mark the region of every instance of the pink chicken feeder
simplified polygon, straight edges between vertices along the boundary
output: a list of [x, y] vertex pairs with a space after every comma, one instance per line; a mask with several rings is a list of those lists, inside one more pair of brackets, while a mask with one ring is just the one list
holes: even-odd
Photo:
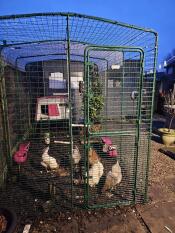
[[28, 150], [29, 150], [30, 142], [25, 143], [21, 144], [20, 143], [19, 149], [20, 150], [16, 151], [13, 157], [14, 161], [19, 165], [19, 173], [20, 171], [20, 165], [26, 162], [27, 158]]
[[118, 154], [116, 148], [116, 146], [113, 146], [112, 141], [110, 138], [111, 137], [102, 137], [101, 140], [102, 138], [103, 148], [103, 152], [108, 154], [110, 158], [111, 157], [116, 157]]

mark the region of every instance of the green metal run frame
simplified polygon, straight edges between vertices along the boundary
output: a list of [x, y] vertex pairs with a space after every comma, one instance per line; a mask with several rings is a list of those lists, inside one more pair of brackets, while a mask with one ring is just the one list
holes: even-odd
[[[84, 208], [93, 208], [108, 207], [116, 205], [125, 205], [137, 203], [137, 186], [138, 166], [139, 148], [141, 135], [142, 117], [141, 106], [142, 108], [144, 81], [145, 75], [144, 77], [145, 70], [150, 67], [146, 63], [146, 59], [151, 53], [154, 55], [153, 68], [154, 76], [152, 80], [151, 108], [150, 111], [148, 139], [148, 155], [146, 159], [146, 173], [144, 188], [144, 201], [147, 201], [148, 178], [150, 154], [151, 152], [150, 143], [152, 127], [155, 81], [156, 65], [158, 46], [158, 34], [153, 30], [135, 26], [117, 21], [102, 18], [68, 12], [66, 13], [54, 12], [56, 13], [45, 13], [25, 14], [4, 16], [0, 16], [0, 23], [6, 20], [12, 21], [18, 19], [22, 21], [23, 20], [35, 17], [36, 21], [40, 17], [65, 17], [62, 23], [63, 29], [63, 38], [59, 40], [59, 35], [58, 30], [56, 36], [51, 37], [52, 33], [42, 37], [35, 38], [35, 36], [31, 39], [24, 36], [24, 38], [12, 37], [10, 39], [0, 38], [0, 55], [4, 55], [4, 51], [11, 48], [22, 45], [21, 48], [25, 48], [25, 46], [34, 44], [43, 45], [48, 43], [54, 47], [54, 42], [56, 43], [63, 42], [65, 46], [65, 52], [59, 51], [48, 51], [44, 54], [20, 53], [15, 57], [15, 65], [5, 60], [5, 56], [2, 58], [6, 64], [5, 65], [9, 65], [17, 70], [20, 62], [17, 61], [27, 58], [37, 58], [55, 55], [65, 56], [67, 73], [68, 87], [69, 124], [69, 144], [70, 174], [71, 204], [73, 208], [74, 204], [73, 194], [74, 190], [73, 163], [73, 155], [74, 137], [72, 124], [73, 110], [71, 80], [71, 64], [72, 60], [71, 56], [79, 57], [82, 61], [84, 66], [84, 77], [85, 98], [83, 103], [84, 105], [84, 156], [84, 164], [85, 170], [83, 174], [84, 180]], [[137, 112], [136, 127], [136, 131], [129, 129], [128, 130], [122, 126], [122, 130], [118, 130], [98, 132], [91, 132], [90, 127], [91, 124], [89, 116], [89, 97], [90, 81], [89, 68], [91, 64], [91, 60], [103, 61], [108, 71], [109, 67], [109, 61], [105, 56], [103, 57], [94, 56], [90, 54], [92, 51], [99, 52], [117, 51], [122, 53], [129, 52], [138, 53], [140, 60], [140, 73], [138, 100], [136, 104]], [[134, 180], [132, 188], [133, 200], [131, 201], [124, 200], [112, 201], [109, 203], [90, 205], [89, 200], [90, 195], [89, 188], [89, 165], [88, 154], [90, 146], [90, 139], [104, 136], [108, 136], [113, 137], [117, 136], [122, 137], [129, 136], [135, 138], [135, 148], [136, 148], [133, 167], [135, 171], [134, 176]], [[111, 28], [116, 26], [129, 30], [130, 28], [132, 32], [128, 32], [128, 40], [126, 40], [127, 36], [123, 36], [123, 43], [118, 43], [113, 39], [107, 38], [103, 40], [104, 35], [95, 41], [94, 35], [88, 34], [88, 39], [81, 34], [81, 38], [79, 38], [79, 34], [73, 36], [75, 33], [72, 28], [73, 20], [75, 18], [79, 20], [83, 19], [87, 20], [91, 20], [91, 23], [95, 22], [105, 24], [109, 24]], [[9, 124], [8, 119], [8, 110], [5, 85], [4, 64], [0, 63], [1, 72], [0, 73], [0, 91], [2, 104], [3, 125], [5, 144], [9, 168], [11, 167], [13, 148], [11, 149]], [[123, 124], [122, 119], [123, 114], [124, 86], [125, 84], [122, 79], [121, 108], [121, 124]], [[72, 51], [73, 44], [82, 45], [82, 54], [76, 54], [76, 51]], [[140, 45], [137, 41], [142, 34], [145, 36], [145, 41]], [[146, 39], [154, 40], [150, 47], [146, 45]], [[88, 23], [83, 26], [88, 28]], [[132, 34], [133, 31], [138, 32]], [[147, 32], [149, 36], [145, 35]]]
[[147, 32], [149, 32], [154, 33], [157, 37], [157, 32], [152, 29], [148, 29], [140, 27], [138, 27], [134, 25], [124, 23], [117, 21], [104, 18], [91, 16], [87, 15], [74, 13], [70, 12], [50, 12], [46, 13], [42, 13], [24, 14], [12, 15], [0, 16], [0, 20], [5, 19], [10, 19], [23, 18], [27, 18], [35, 16], [63, 16], [68, 17], [67, 19], [68, 21], [69, 17], [75, 17], [91, 19], [98, 20], [107, 23], [114, 24], [122, 26], [139, 30]]
[[148, 141], [149, 139], [148, 144], [148, 148], [147, 165], [147, 170], [145, 186], [145, 192], [144, 197], [145, 203], [148, 202], [148, 181], [149, 171], [149, 167], [150, 163], [149, 163], [151, 155], [151, 143], [152, 129], [152, 125], [154, 106], [155, 89], [156, 81], [156, 68], [158, 52], [158, 36], [156, 33], [155, 49], [154, 63], [153, 67], [154, 67], [153, 73], [154, 73], [153, 85], [152, 102], [151, 114], [150, 127], [149, 136]]
[[[73, 140], [72, 123], [72, 101], [71, 92], [72, 94], [71, 85], [71, 76], [70, 61], [71, 63], [70, 54], [70, 36], [69, 19], [69, 15], [67, 15], [67, 25], [66, 29], [67, 39], [67, 62], [68, 80], [68, 87], [69, 109], [69, 128], [70, 146], [70, 152], [71, 170], [71, 193], [73, 193], [73, 163], [72, 158], [73, 144]], [[71, 207], [73, 207], [73, 195], [71, 195]]]

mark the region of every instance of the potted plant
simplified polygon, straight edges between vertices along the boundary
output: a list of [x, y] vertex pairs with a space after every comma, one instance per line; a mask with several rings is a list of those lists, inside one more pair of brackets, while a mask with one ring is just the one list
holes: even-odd
[[[88, 96], [86, 92], [83, 96], [83, 100], [84, 102], [87, 101], [87, 97], [88, 98], [89, 104], [89, 117], [90, 131], [93, 132], [99, 132], [101, 129], [101, 112], [103, 108], [104, 104], [104, 100], [102, 92], [102, 84], [101, 84], [98, 72], [98, 67], [96, 64], [92, 63], [89, 67], [89, 89]], [[84, 85], [81, 83], [80, 82], [79, 88], [79, 92], [82, 94], [84, 91]], [[84, 134], [84, 130], [83, 128], [80, 132], [80, 134], [83, 138]], [[84, 114], [84, 106], [82, 106], [82, 111]], [[85, 131], [87, 135], [87, 127]]]
[[[165, 102], [164, 109], [168, 115], [168, 119], [169, 123], [167, 128], [160, 128], [159, 131], [160, 132], [162, 137], [162, 141], [164, 145], [168, 146], [172, 145], [175, 141], [175, 130], [170, 127], [172, 127], [172, 123], [175, 116], [175, 94], [173, 90], [174, 89], [170, 89], [167, 95], [163, 94], [161, 94], [164, 98], [164, 104]], [[169, 118], [170, 116], [170, 120]]]
[[101, 112], [103, 108], [104, 104], [104, 98], [102, 92], [102, 85], [99, 77], [97, 65], [93, 64], [90, 66], [89, 75], [90, 73], [90, 78], [89, 97], [89, 118], [91, 125], [91, 131], [93, 132], [97, 132], [101, 130]]

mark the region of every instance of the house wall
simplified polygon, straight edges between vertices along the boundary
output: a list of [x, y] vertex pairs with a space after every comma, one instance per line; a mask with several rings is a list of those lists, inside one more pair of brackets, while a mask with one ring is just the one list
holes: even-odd
[[117, 118], [121, 119], [121, 110], [122, 112], [122, 116], [127, 118], [134, 117], [136, 116], [137, 112], [138, 97], [134, 102], [131, 98], [131, 94], [133, 90], [139, 92], [140, 72], [140, 63], [139, 61], [133, 62], [128, 61], [130, 62], [125, 61], [124, 65], [118, 70], [108, 70], [106, 75], [107, 75], [106, 101], [105, 104], [107, 109], [106, 110], [107, 114], [112, 118], [118, 119]]
[[166, 69], [166, 73], [171, 75], [175, 74], [175, 62], [172, 62], [172, 63], [168, 65]]

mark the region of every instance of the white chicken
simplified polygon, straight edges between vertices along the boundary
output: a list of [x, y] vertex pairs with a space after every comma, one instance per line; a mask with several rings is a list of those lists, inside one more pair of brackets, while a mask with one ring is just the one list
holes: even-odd
[[45, 148], [42, 155], [42, 160], [41, 165], [45, 167], [47, 171], [48, 168], [52, 170], [54, 170], [58, 168], [59, 168], [59, 164], [57, 163], [56, 159], [48, 154], [49, 148], [49, 146]]
[[81, 158], [80, 152], [78, 146], [77, 148], [76, 144], [73, 150], [72, 156], [74, 164], [76, 165], [80, 162]]
[[112, 170], [108, 172], [108, 175], [107, 173], [105, 184], [103, 188], [103, 191], [109, 190], [113, 188], [118, 184], [120, 183], [122, 179], [122, 175], [121, 168], [117, 160], [117, 163], [112, 166]]
[[102, 163], [99, 161], [95, 163], [94, 163], [89, 170], [89, 186], [92, 187], [93, 187], [99, 183], [101, 176], [102, 178], [104, 168]]

